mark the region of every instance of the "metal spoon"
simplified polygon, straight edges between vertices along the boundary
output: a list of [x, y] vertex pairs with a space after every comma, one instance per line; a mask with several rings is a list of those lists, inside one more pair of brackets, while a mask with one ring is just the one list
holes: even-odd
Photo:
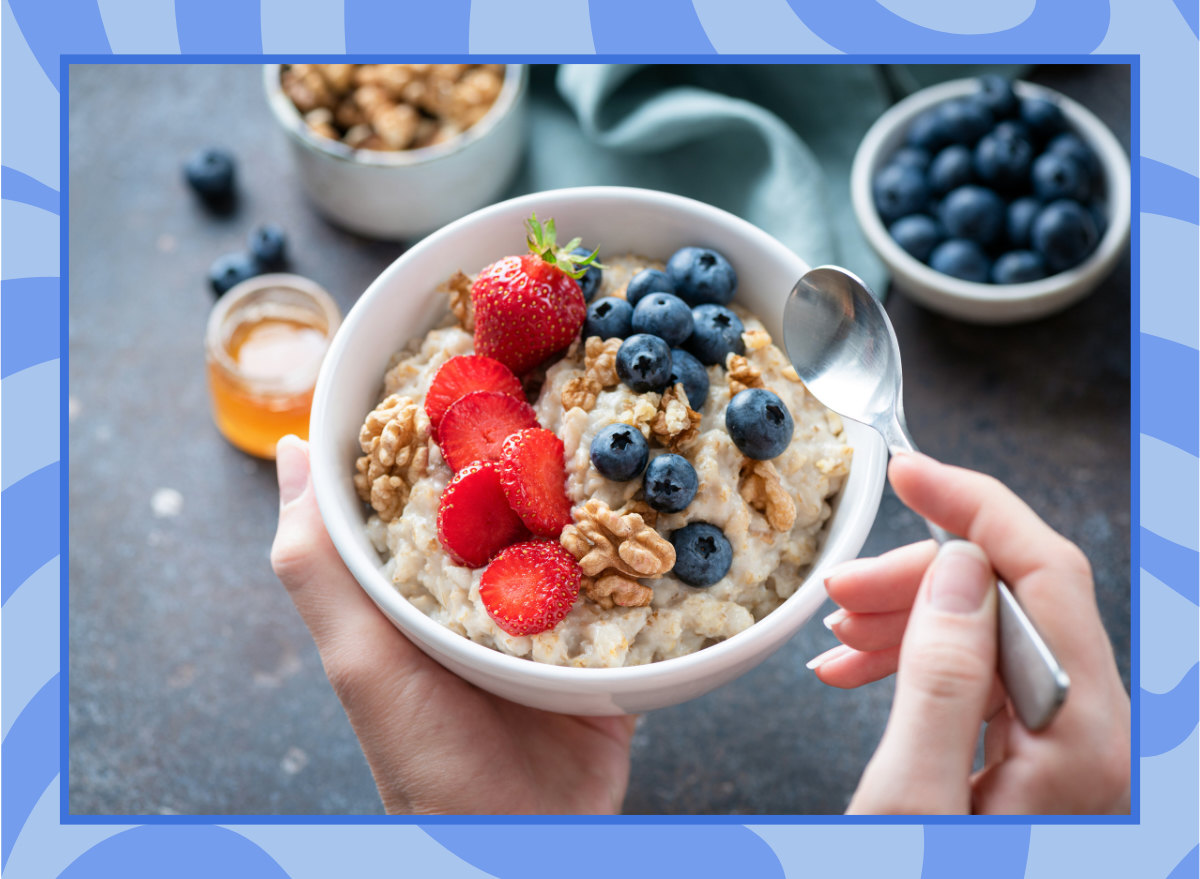
[[[843, 417], [869, 425], [883, 436], [891, 452], [916, 450], [903, 413], [901, 363], [897, 339], [885, 310], [862, 280], [839, 266], [823, 266], [808, 271], [791, 291], [783, 314], [784, 339], [788, 356], [803, 382], [818, 400]], [[1047, 726], [1066, 697], [1070, 680], [1007, 586], [998, 580], [1000, 600], [999, 625], [999, 665], [1001, 677], [1022, 723], [1032, 731]], [[956, 537], [926, 519], [929, 531], [939, 544]]]

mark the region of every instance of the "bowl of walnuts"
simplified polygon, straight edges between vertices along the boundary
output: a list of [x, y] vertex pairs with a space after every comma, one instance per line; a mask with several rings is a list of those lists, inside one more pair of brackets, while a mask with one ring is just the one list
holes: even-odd
[[376, 238], [403, 240], [422, 236], [499, 198], [512, 180], [522, 156], [526, 139], [526, 100], [528, 73], [524, 64], [273, 64], [264, 66], [264, 83], [269, 106], [285, 133], [309, 198], [327, 218], [350, 231]]

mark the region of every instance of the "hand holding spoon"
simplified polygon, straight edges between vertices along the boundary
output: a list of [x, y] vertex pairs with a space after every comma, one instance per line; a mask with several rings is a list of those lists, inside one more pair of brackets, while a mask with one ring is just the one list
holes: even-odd
[[[787, 353], [800, 378], [821, 403], [843, 417], [871, 426], [884, 437], [890, 452], [917, 451], [904, 419], [902, 396], [902, 373], [898, 342], [885, 310], [862, 280], [846, 270], [830, 265], [809, 270], [791, 291], [783, 314], [784, 338]], [[997, 579], [999, 595], [999, 672], [1021, 722], [1032, 731], [1048, 725], [1065, 699], [1070, 680], [1007, 586]], [[956, 537], [926, 519], [930, 532], [939, 544]]]

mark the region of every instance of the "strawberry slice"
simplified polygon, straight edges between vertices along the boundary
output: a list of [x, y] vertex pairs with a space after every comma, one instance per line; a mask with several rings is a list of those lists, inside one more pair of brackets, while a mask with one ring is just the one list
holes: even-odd
[[500, 464], [501, 483], [509, 503], [529, 529], [538, 536], [557, 539], [565, 525], [571, 524], [570, 503], [565, 488], [564, 444], [553, 432], [539, 427], [525, 430], [509, 436], [504, 442]]
[[449, 359], [439, 368], [432, 381], [425, 399], [425, 410], [430, 420], [434, 439], [438, 436], [437, 430], [447, 409], [465, 395], [474, 391], [487, 390], [505, 394], [524, 400], [522, 384], [509, 369], [497, 360], [479, 355], [459, 355]]
[[546, 540], [535, 540], [515, 544], [501, 551], [483, 573], [480, 583], [480, 596], [489, 614], [501, 629], [513, 636], [531, 635], [553, 628], [573, 607], [580, 588], [582, 572], [572, 555], [555, 542]]
[[509, 507], [500, 482], [499, 469], [494, 463], [477, 462], [460, 470], [441, 494], [438, 516], [438, 533], [441, 544], [456, 564], [472, 568], [482, 567], [498, 552], [508, 545], [527, 537], [528, 533], [517, 514]]
[[503, 444], [507, 436], [525, 429], [538, 426], [536, 415], [532, 407], [522, 399], [492, 391], [475, 391], [464, 396], [450, 406], [442, 417], [438, 440], [443, 456], [452, 469], [456, 471], [476, 461], [496, 462], [500, 460]]

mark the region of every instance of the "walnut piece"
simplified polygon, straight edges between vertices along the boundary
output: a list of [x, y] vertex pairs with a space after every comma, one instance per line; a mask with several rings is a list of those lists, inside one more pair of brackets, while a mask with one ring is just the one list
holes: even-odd
[[763, 388], [764, 384], [759, 369], [749, 362], [747, 358], [730, 352], [727, 358], [726, 366], [731, 398], [744, 390], [751, 388]]
[[742, 338], [746, 351], [750, 352], [758, 350], [765, 347], [771, 343], [771, 337], [765, 330], [759, 329], [753, 329], [742, 333]]
[[621, 514], [612, 510], [603, 501], [593, 498], [571, 512], [577, 524], [566, 526], [560, 537], [560, 544], [577, 558], [585, 576], [597, 577], [610, 568], [631, 578], [657, 578], [671, 570], [675, 562], [675, 551], [673, 545], [645, 522], [639, 513]]
[[673, 387], [669, 388], [663, 393], [657, 413], [651, 423], [651, 431], [663, 446], [672, 452], [677, 452], [698, 434], [701, 416], [688, 405], [686, 395], [682, 383], [678, 383]]
[[616, 372], [616, 354], [620, 347], [622, 340], [617, 338], [606, 340], [593, 336], [587, 339], [585, 345], [585, 371], [583, 375], [572, 378], [564, 385], [561, 398], [564, 409], [581, 408], [585, 411], [590, 411], [595, 406], [596, 398], [603, 389], [614, 386], [620, 382]]
[[625, 607], [640, 607], [649, 605], [653, 597], [653, 589], [618, 573], [609, 572], [597, 578], [583, 577], [581, 588], [587, 598], [605, 609], [611, 609], [615, 605]]
[[454, 275], [438, 288], [439, 292], [447, 293], [450, 298], [450, 308], [464, 330], [471, 333], [474, 328], [474, 308], [471, 294], [472, 280], [461, 271], [457, 271]]
[[783, 487], [777, 470], [770, 461], [759, 461], [747, 458], [743, 462], [740, 473], [741, 477], [739, 492], [743, 499], [753, 508], [764, 514], [772, 529], [782, 532], [789, 532], [795, 523], [796, 513], [795, 502]]
[[355, 487], [361, 499], [371, 505], [383, 521], [390, 522], [400, 515], [408, 499], [412, 485], [426, 473], [428, 462], [428, 444], [430, 423], [423, 407], [408, 397], [390, 395], [368, 415], [360, 432], [360, 445], [365, 455], [356, 461]]

